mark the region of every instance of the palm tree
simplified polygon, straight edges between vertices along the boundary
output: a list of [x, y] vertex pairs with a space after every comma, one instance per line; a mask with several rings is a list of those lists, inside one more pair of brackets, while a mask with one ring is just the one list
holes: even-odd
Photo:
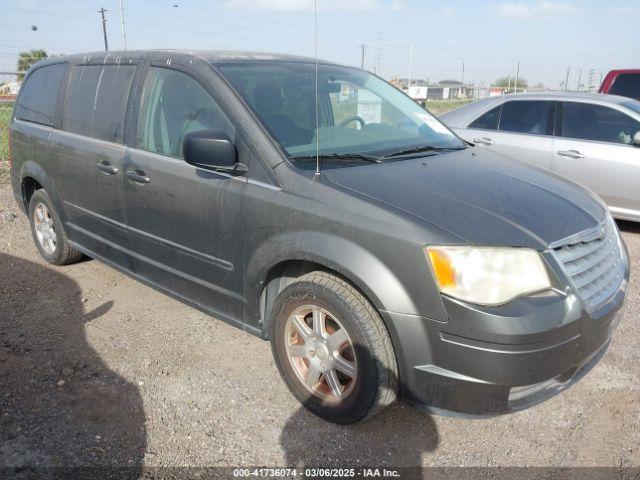
[[28, 52], [20, 52], [17, 67], [18, 72], [24, 72], [18, 74], [18, 80], [22, 80], [24, 77], [24, 73], [29, 69], [31, 65], [44, 58], [47, 58], [48, 56], [45, 50], [42, 49], [36, 50], [33, 49]]

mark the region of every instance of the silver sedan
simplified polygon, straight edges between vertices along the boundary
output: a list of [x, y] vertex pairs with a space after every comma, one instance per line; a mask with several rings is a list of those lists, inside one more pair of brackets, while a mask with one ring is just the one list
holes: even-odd
[[615, 218], [640, 221], [640, 101], [612, 95], [558, 92], [536, 94], [515, 94], [481, 100], [442, 115], [440, 119], [464, 139], [477, 145], [552, 171], [584, 185], [599, 195], [608, 205]]

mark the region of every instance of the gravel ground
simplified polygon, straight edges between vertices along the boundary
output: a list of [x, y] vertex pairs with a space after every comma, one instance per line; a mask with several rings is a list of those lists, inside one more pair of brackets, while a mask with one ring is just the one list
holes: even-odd
[[[268, 344], [179, 303], [93, 260], [62, 268], [47, 266], [36, 253], [25, 216], [18, 209], [6, 184], [0, 187], [0, 465], [15, 467], [68, 465], [167, 466], [276, 466], [312, 465], [469, 466], [640, 466], [640, 294], [638, 270], [633, 271], [625, 316], [603, 361], [577, 385], [541, 405], [516, 414], [483, 420], [470, 420], [431, 416], [400, 402], [369, 422], [354, 426], [336, 426], [323, 422], [300, 407], [280, 380]], [[640, 225], [620, 223], [635, 266], [640, 260]]]

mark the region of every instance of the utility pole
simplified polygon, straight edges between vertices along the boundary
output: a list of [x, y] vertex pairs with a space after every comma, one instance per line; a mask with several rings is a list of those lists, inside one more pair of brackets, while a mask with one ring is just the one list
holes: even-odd
[[413, 69], [413, 52], [414, 46], [411, 42], [410, 47], [409, 66], [408, 87], [410, 90], [411, 85]]
[[514, 93], [517, 93], [518, 89], [519, 71], [520, 66], [520, 62], [518, 60], [517, 64], [515, 80]]
[[577, 90], [580, 91], [581, 89], [581, 85], [582, 69], [580, 69], [579, 72], [578, 82], [577, 86]]
[[380, 64], [380, 53], [382, 37], [382, 33], [378, 32], [376, 36], [376, 42], [375, 59], [374, 74], [377, 74]]
[[120, 14], [121, 20], [122, 34], [123, 40], [124, 50], [127, 50], [126, 33], [125, 29], [124, 8], [124, 0], [120, 0]]
[[564, 89], [565, 91], [568, 90], [568, 86], [570, 71], [570, 67], [567, 67], [566, 77], [565, 80]]
[[362, 44], [361, 47], [361, 68], [364, 69], [365, 67], [366, 46], [366, 45], [367, 44]]
[[465, 69], [465, 64], [466, 63], [462, 62], [462, 74], [461, 83], [463, 87], [464, 85]]
[[105, 47], [105, 51], [108, 51], [108, 42], [107, 38], [106, 21], [105, 14], [106, 10], [102, 7], [101, 8], [98, 12], [101, 14], [103, 30], [104, 42]]

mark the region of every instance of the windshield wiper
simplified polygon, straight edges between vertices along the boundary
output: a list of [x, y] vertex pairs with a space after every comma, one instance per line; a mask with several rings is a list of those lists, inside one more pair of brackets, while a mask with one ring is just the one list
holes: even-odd
[[[358, 153], [345, 153], [343, 154], [334, 153], [330, 154], [320, 154], [319, 157], [322, 160], [347, 160], [354, 159], [361, 160], [372, 163], [381, 163], [382, 159], [376, 156]], [[315, 159], [317, 155], [305, 155], [303, 156], [297, 156], [289, 157], [293, 160], [304, 160]]]
[[389, 158], [408, 155], [416, 153], [427, 152], [431, 151], [433, 152], [456, 151], [461, 150], [467, 147], [439, 147], [428, 145], [424, 145], [420, 146], [393, 152], [382, 157], [384, 159]]

